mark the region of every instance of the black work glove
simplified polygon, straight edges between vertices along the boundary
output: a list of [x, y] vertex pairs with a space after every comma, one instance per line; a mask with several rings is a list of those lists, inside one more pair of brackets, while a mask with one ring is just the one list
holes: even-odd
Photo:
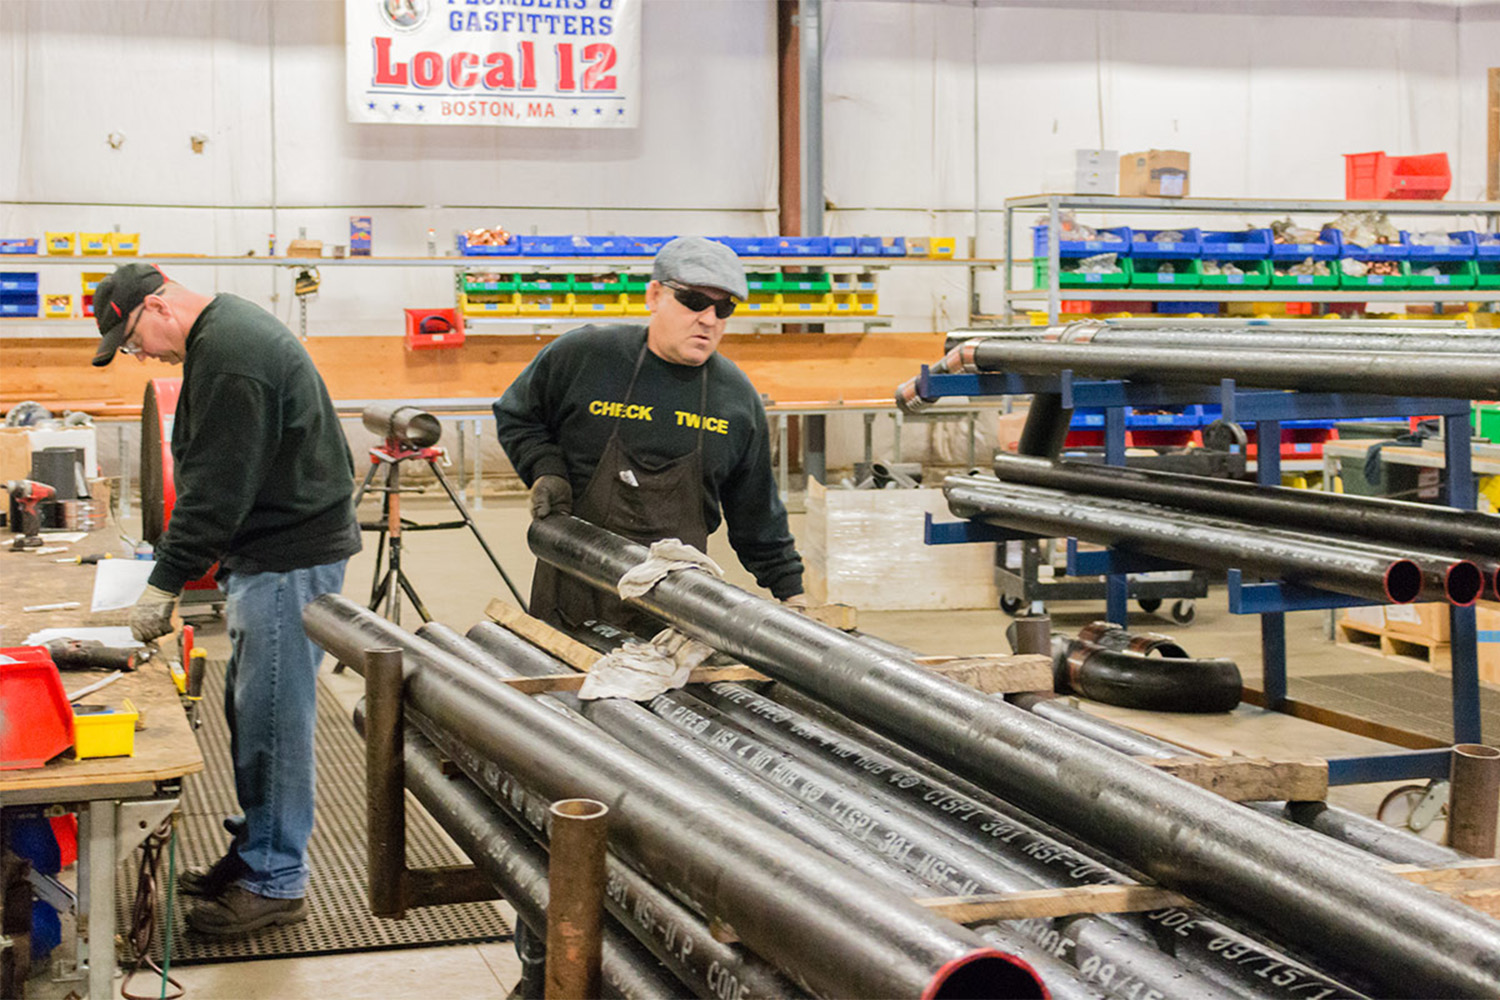
[[571, 486], [567, 479], [554, 475], [542, 475], [533, 484], [530, 490], [530, 499], [531, 515], [533, 519], [541, 519], [553, 514], [571, 514], [573, 496]]

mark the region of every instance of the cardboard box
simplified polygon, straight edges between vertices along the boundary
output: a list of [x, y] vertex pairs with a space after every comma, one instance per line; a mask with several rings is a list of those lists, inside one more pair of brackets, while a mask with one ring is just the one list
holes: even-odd
[[1121, 196], [1184, 197], [1189, 194], [1189, 152], [1153, 149], [1142, 152], [1125, 154], [1120, 158], [1119, 181], [1119, 192]]
[[1500, 685], [1500, 603], [1485, 601], [1480, 601], [1476, 606], [1476, 615], [1478, 672], [1480, 680], [1488, 683]]
[[941, 489], [861, 490], [829, 489], [810, 479], [806, 495], [806, 524], [797, 538], [806, 566], [805, 581], [810, 599], [814, 604], [844, 603], [863, 610], [935, 610], [997, 607], [999, 596], [994, 579], [994, 544], [927, 546], [923, 540], [924, 515], [930, 513], [938, 520], [953, 520]]
[[1371, 629], [1380, 630], [1385, 627], [1385, 618], [1386, 606], [1379, 605], [1346, 608], [1342, 610], [1341, 621]]
[[31, 471], [31, 451], [30, 438], [26, 428], [16, 427], [0, 427], [0, 482], [29, 478]]
[[1386, 628], [1394, 633], [1409, 634], [1440, 642], [1450, 642], [1450, 605], [1446, 603], [1417, 603], [1413, 604], [1389, 605], [1384, 607]]

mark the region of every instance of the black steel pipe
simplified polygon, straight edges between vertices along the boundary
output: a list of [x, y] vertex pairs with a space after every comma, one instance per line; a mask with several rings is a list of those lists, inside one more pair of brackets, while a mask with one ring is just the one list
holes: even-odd
[[1326, 392], [1350, 392], [1463, 399], [1488, 399], [1500, 396], [1500, 355], [1477, 353], [1427, 356], [1396, 352], [1368, 353], [1330, 351], [1266, 351], [1254, 349], [1127, 346], [989, 340], [976, 345], [971, 355], [977, 370], [1046, 376], [1069, 370], [1078, 375], [1166, 383], [1215, 385], [1228, 378], [1244, 386]]
[[1329, 544], [1316, 538], [1270, 529], [1231, 529], [1199, 524], [1189, 515], [1172, 516], [1120, 511], [1091, 498], [1033, 487], [1008, 486], [975, 477], [949, 477], [943, 485], [951, 510], [960, 517], [973, 517], [1005, 527], [1119, 546], [1196, 565], [1241, 569], [1268, 577], [1280, 577], [1341, 593], [1398, 603], [1412, 602], [1422, 593], [1423, 571], [1413, 560], [1382, 558], [1357, 549]]
[[[1484, 354], [1500, 353], [1500, 337], [1480, 331], [1437, 332], [1408, 326], [1355, 331], [1343, 330], [1319, 330], [1315, 324], [1297, 328], [1246, 327], [1234, 329], [1175, 326], [1152, 329], [1118, 326], [1112, 323], [1081, 322], [1045, 328], [1034, 327], [1030, 337], [1006, 336], [1002, 340], [1028, 339], [1037, 342], [1122, 346], [1178, 347], [1269, 351], [1338, 351], [1342, 352], [1446, 354], [1453, 353]], [[955, 331], [948, 339], [947, 350], [975, 340], [987, 340], [991, 337], [971, 331]], [[948, 371], [966, 370], [961, 360]]]
[[1108, 648], [1082, 639], [1056, 635], [1053, 639], [1054, 680], [1057, 692], [1073, 691], [1098, 702], [1142, 710], [1193, 713], [1231, 712], [1239, 703], [1243, 684], [1239, 669], [1233, 661], [1222, 658], [1197, 659], [1171, 656], [1151, 656], [1138, 652]]
[[997, 453], [992, 463], [995, 474], [1003, 482], [1151, 503], [1308, 531], [1356, 536], [1392, 543], [1462, 551], [1472, 556], [1488, 556], [1491, 577], [1500, 558], [1500, 516], [1436, 505], [1252, 484], [1247, 482], [1118, 467], [1106, 467]]
[[[783, 966], [817, 993], [948, 996], [957, 988], [986, 988], [998, 993], [1042, 995], [1031, 970], [982, 942], [976, 934], [936, 916], [877, 881], [834, 862], [779, 831], [742, 814], [700, 802], [693, 789], [650, 760], [600, 741], [585, 729], [425, 642], [421, 654], [407, 653], [409, 704], [439, 725], [453, 729], [548, 798], [591, 797], [610, 804], [615, 816], [615, 843], [621, 854], [731, 926], [751, 950], [775, 952]], [[362, 659], [366, 648], [391, 645], [396, 627], [339, 595], [325, 595], [308, 604], [302, 616], [310, 637], [348, 664]]]
[[402, 762], [404, 758], [403, 727], [401, 708], [402, 666], [400, 650], [393, 648], [371, 649], [367, 657], [365, 710], [362, 731], [366, 738], [366, 800], [368, 903], [372, 915], [400, 919], [406, 914], [406, 845]]
[[1017, 444], [1017, 450], [1020, 454], [1045, 458], [1054, 458], [1060, 455], [1068, 433], [1073, 412], [1071, 408], [1064, 407], [1061, 395], [1053, 393], [1038, 393], [1033, 396]]
[[[1345, 964], [1365, 969], [1392, 991], [1409, 993], [1415, 985], [1432, 994], [1492, 996], [1500, 991], [1500, 922], [1392, 875], [1355, 866], [1313, 836], [1285, 836], [1278, 824], [1004, 703], [873, 649], [791, 610], [754, 597], [699, 570], [671, 574], [633, 603], [695, 637], [875, 727], [895, 734], [910, 746], [1133, 864], [1162, 883], [1314, 942]], [[527, 539], [538, 557], [601, 589], [615, 590], [622, 575], [645, 560], [647, 549], [573, 517], [554, 517], [532, 522]]]
[[[544, 928], [549, 901], [546, 852], [467, 780], [446, 773], [439, 754], [418, 731], [407, 728], [405, 755], [406, 783], [423, 807], [499, 889], [530, 929]], [[664, 971], [653, 956], [614, 923], [605, 924], [600, 962], [605, 995], [634, 1000], [682, 996], [682, 985]]]

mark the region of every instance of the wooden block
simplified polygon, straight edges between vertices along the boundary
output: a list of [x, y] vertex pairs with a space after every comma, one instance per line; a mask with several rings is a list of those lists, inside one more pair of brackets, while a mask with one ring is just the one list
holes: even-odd
[[1500, 884], [1500, 862], [1488, 859], [1473, 859], [1438, 868], [1426, 868], [1413, 865], [1395, 864], [1385, 866], [1389, 872], [1409, 881], [1430, 886], [1479, 882]]
[[1038, 655], [1012, 655], [992, 654], [967, 657], [918, 657], [915, 662], [928, 670], [985, 693], [996, 694], [1036, 691], [1051, 691], [1053, 687], [1052, 663], [1049, 657]]
[[969, 896], [916, 899], [917, 904], [960, 924], [1032, 918], [1053, 918], [1079, 914], [1137, 912], [1190, 905], [1190, 900], [1180, 894], [1154, 886], [1109, 884]]
[[803, 614], [821, 623], [843, 631], [852, 631], [857, 629], [857, 609], [851, 605], [840, 603], [830, 603], [819, 605], [811, 605], [801, 610]]
[[486, 614], [489, 618], [542, 648], [577, 669], [586, 671], [601, 658], [602, 654], [556, 629], [544, 622], [528, 615], [519, 608], [496, 597], [486, 606]]
[[[526, 694], [537, 694], [558, 691], [579, 691], [587, 676], [585, 672], [564, 674], [498, 679], [502, 683]], [[743, 682], [769, 680], [765, 676], [749, 667], [737, 666], [733, 667], [697, 668], [690, 673], [687, 683], [711, 683], [723, 681]]]
[[1326, 761], [1318, 759], [1272, 761], [1264, 758], [1224, 757], [1220, 758], [1136, 758], [1233, 801], [1277, 800], [1312, 801], [1326, 799], [1328, 786]]

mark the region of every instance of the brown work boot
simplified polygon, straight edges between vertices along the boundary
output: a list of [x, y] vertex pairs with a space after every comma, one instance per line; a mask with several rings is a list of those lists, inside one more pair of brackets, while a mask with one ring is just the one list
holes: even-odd
[[181, 895], [205, 898], [215, 898], [239, 879], [252, 873], [250, 867], [232, 849], [211, 866], [196, 866], [185, 869], [178, 874], [177, 887]]
[[189, 929], [199, 934], [220, 938], [240, 937], [266, 927], [296, 923], [306, 920], [309, 911], [305, 898], [279, 899], [260, 896], [238, 885], [231, 885], [215, 898], [203, 901], [189, 910], [186, 918]]

